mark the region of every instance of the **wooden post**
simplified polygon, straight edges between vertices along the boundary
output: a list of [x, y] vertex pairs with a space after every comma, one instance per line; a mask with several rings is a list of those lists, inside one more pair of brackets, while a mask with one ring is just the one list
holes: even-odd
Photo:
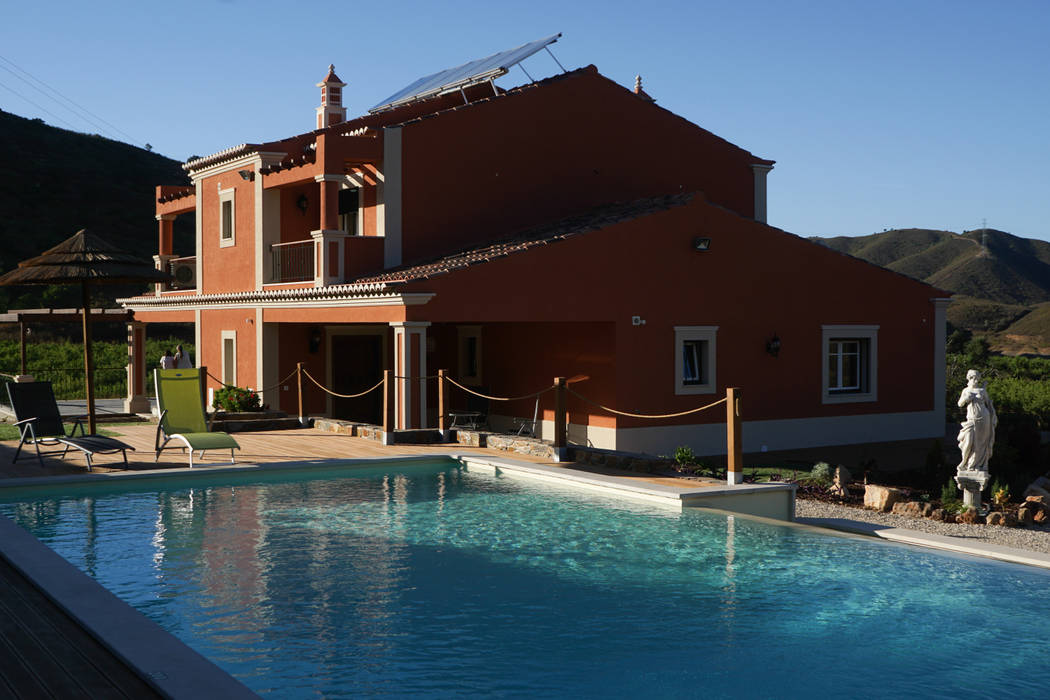
[[727, 459], [728, 463], [727, 474], [727, 481], [729, 485], [743, 484], [742, 429], [740, 400], [741, 394], [741, 388], [733, 388], [727, 388]]
[[394, 394], [395, 387], [394, 374], [392, 370], [383, 370], [383, 411], [382, 426], [383, 434], [382, 443], [387, 445], [393, 444], [394, 418], [394, 411], [395, 407]]
[[566, 450], [567, 444], [566, 399], [566, 377], [554, 377], [555, 392], [554, 423], [554, 436], [553, 445], [557, 451]]
[[85, 376], [88, 425], [88, 432], [91, 436], [96, 434], [96, 421], [94, 401], [94, 388], [93, 365], [90, 323], [90, 300], [88, 284], [85, 280], [82, 284], [83, 330]]
[[298, 412], [300, 426], [305, 428], [305, 419], [303, 411], [303, 399], [302, 382], [303, 362], [297, 362], [297, 368], [296, 372], [297, 376]]
[[437, 372], [438, 390], [438, 428], [444, 438], [447, 430], [446, 419], [446, 389], [445, 380], [446, 370], [440, 368]]
[[26, 375], [27, 373], [26, 344], [27, 328], [25, 321], [20, 318], [19, 323], [20, 351], [20, 375]]

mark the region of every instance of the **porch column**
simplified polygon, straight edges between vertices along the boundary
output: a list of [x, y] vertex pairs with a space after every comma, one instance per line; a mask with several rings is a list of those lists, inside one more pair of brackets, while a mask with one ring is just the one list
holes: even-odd
[[150, 409], [150, 404], [146, 394], [146, 369], [145, 342], [146, 324], [138, 321], [132, 321], [127, 324], [128, 338], [127, 393], [124, 403], [124, 413], [148, 413]]
[[314, 281], [315, 287], [320, 287], [342, 283], [345, 279], [344, 259], [345, 241], [348, 235], [345, 231], [323, 229], [310, 232], [315, 244], [315, 258]]
[[163, 214], [155, 217], [158, 222], [158, 254], [163, 255], [173, 255], [173, 223], [176, 217], [172, 214]]
[[391, 322], [394, 332], [394, 375], [399, 378], [395, 380], [395, 429], [416, 429], [426, 427], [427, 406], [426, 395], [426, 330], [430, 322], [415, 321]]
[[315, 181], [319, 183], [320, 199], [320, 230], [334, 230], [339, 228], [338, 215], [338, 194], [341, 184], [345, 179], [345, 175], [339, 174], [322, 174], [314, 177]]

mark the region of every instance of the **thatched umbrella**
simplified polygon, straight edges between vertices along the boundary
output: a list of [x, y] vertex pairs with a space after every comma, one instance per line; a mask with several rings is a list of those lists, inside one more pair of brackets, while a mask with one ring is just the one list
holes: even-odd
[[51, 284], [80, 284], [82, 293], [85, 378], [89, 433], [94, 434], [96, 430], [92, 351], [91, 346], [89, 286], [93, 284], [111, 284], [145, 282], [160, 282], [170, 280], [170, 275], [153, 268], [150, 264], [131, 254], [116, 248], [85, 229], [37, 257], [21, 262], [17, 268], [0, 277], [0, 285]]

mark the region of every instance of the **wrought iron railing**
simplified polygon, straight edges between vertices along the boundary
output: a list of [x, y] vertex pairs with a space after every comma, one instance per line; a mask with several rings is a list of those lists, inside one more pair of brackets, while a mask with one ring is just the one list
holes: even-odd
[[276, 243], [271, 246], [272, 260], [272, 280], [276, 283], [311, 281], [315, 278], [314, 270], [315, 248], [313, 240]]

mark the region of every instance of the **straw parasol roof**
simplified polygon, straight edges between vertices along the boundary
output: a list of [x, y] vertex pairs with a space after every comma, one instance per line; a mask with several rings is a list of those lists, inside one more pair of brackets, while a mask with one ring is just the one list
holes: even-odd
[[160, 282], [169, 280], [170, 276], [140, 258], [119, 249], [83, 228], [68, 239], [38, 256], [19, 263], [18, 267], [0, 277], [0, 285], [53, 284], [81, 284], [82, 294], [85, 378], [89, 433], [95, 433], [94, 385], [91, 347], [89, 286], [95, 284], [114, 284], [136, 282]]
[[96, 284], [111, 284], [135, 282], [160, 282], [169, 280], [170, 276], [156, 269], [149, 263], [134, 255], [118, 249], [84, 228], [66, 240], [38, 256], [19, 263], [17, 268], [0, 277], [0, 285], [47, 284], [79, 284], [85, 282]]

